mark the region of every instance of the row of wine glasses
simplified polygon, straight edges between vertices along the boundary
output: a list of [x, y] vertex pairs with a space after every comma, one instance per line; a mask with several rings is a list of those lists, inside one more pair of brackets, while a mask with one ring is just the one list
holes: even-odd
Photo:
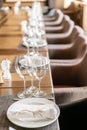
[[[41, 2], [34, 2], [32, 7], [31, 10], [30, 16], [26, 22], [26, 20], [22, 21], [21, 25], [22, 25], [23, 36], [22, 40], [23, 44], [27, 47], [27, 53], [26, 55], [18, 56], [16, 59], [16, 63], [15, 67], [16, 71], [21, 78], [23, 79], [24, 83], [24, 88], [23, 92], [18, 93], [18, 97], [22, 98], [31, 96], [40, 97], [46, 94], [41, 89], [41, 81], [45, 75], [48, 67], [49, 59], [48, 61], [47, 57], [42, 56], [38, 51], [38, 46], [42, 45], [44, 42], [45, 38], [43, 37], [45, 34], [43, 19], [42, 14], [42, 9], [40, 3]], [[31, 85], [28, 89], [26, 86], [26, 79], [29, 75], [31, 79]], [[34, 86], [34, 78], [38, 80], [38, 87]], [[32, 47], [32, 50], [30, 54], [30, 51], [30, 47]]]
[[[33, 56], [26, 55], [28, 56], [24, 55], [20, 55], [16, 57], [15, 68], [18, 75], [23, 79], [24, 83], [24, 89], [23, 91], [18, 93], [17, 96], [20, 98], [24, 98], [33, 96], [38, 97], [42, 97], [46, 95], [46, 93], [41, 90], [41, 81], [46, 74], [47, 71], [49, 67], [49, 60], [45, 57], [41, 55], [31, 55]], [[26, 85], [26, 79], [29, 75], [31, 78], [31, 86], [27, 88]], [[33, 78], [36, 78], [39, 82], [39, 83], [38, 87], [34, 86], [33, 82]]]
[[46, 40], [45, 36], [45, 32], [43, 19], [41, 6], [39, 2], [34, 2], [32, 7], [31, 10], [31, 14], [28, 19], [26, 22], [26, 20], [22, 21], [22, 22], [21, 24], [23, 33], [22, 44], [27, 47], [28, 53], [29, 54], [30, 54], [30, 50], [29, 52], [30, 47], [32, 47], [32, 51], [31, 55], [32, 54], [38, 53], [38, 50], [39, 46], [43, 45], [47, 45], [45, 44], [44, 44]]

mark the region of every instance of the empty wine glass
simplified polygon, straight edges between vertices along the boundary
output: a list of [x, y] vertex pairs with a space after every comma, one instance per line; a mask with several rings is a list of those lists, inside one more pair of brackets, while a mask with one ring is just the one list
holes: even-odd
[[[35, 32], [33, 28], [32, 27], [28, 27], [27, 31], [23, 37], [22, 39], [23, 43], [27, 48], [27, 54], [29, 55], [33, 55], [37, 54], [37, 41]], [[33, 49], [30, 49], [31, 48]], [[30, 50], [31, 50], [31, 51], [30, 52]]]
[[16, 57], [15, 65], [15, 69], [18, 75], [23, 79], [24, 83], [24, 87], [23, 91], [18, 93], [17, 96], [20, 98], [25, 98], [29, 96], [29, 95], [26, 90], [27, 90], [26, 87], [26, 78], [28, 75], [26, 68], [22, 65], [20, 61], [22, 60], [23, 56], [20, 56], [20, 55]]
[[31, 79], [31, 87], [30, 85], [28, 89], [27, 87], [27, 92], [31, 94], [31, 92], [33, 96], [33, 93], [38, 89], [36, 88], [38, 87], [34, 86], [34, 82], [32, 81], [34, 81], [34, 77], [33, 73], [34, 69], [33, 68], [32, 55], [28, 55], [27, 57], [28, 63], [27, 65], [28, 67], [27, 71]]
[[35, 97], [42, 97], [46, 95], [46, 93], [45, 92], [41, 90], [41, 81], [46, 74], [47, 70], [49, 67], [48, 66], [49, 62], [48, 62], [46, 57], [40, 55], [35, 57], [34, 56], [33, 65], [33, 70], [34, 68], [33, 74], [39, 82], [39, 85], [37, 90], [34, 94]]

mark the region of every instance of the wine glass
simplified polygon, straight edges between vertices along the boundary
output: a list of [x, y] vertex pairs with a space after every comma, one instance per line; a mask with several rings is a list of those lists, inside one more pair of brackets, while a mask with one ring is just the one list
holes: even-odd
[[26, 78], [28, 75], [26, 67], [24, 67], [21, 63], [21, 59], [22, 61], [23, 57], [24, 56], [20, 55], [16, 57], [15, 65], [15, 69], [18, 75], [23, 79], [24, 83], [24, 87], [23, 91], [18, 93], [17, 96], [22, 99], [28, 97], [29, 97], [29, 93], [27, 93], [26, 89], [27, 91], [26, 86]]
[[33, 65], [33, 70], [34, 68], [33, 74], [39, 82], [38, 88], [36, 92], [34, 94], [35, 97], [42, 97], [46, 95], [46, 93], [45, 92], [41, 90], [41, 81], [46, 74], [47, 71], [49, 67], [48, 66], [49, 62], [48, 62], [46, 57], [39, 55], [35, 57], [34, 56]]
[[31, 78], [31, 85], [28, 89], [27, 87], [27, 92], [31, 94], [31, 92], [33, 96], [33, 93], [38, 89], [36, 88], [38, 87], [34, 86], [34, 82], [32, 81], [34, 81], [34, 77], [33, 73], [34, 69], [33, 68], [33, 64], [32, 59], [33, 55], [28, 55], [27, 58], [28, 63], [27, 61], [28, 64], [27, 65], [28, 68], [27, 71], [29, 75]]
[[[36, 52], [37, 46], [37, 41], [35, 33], [34, 28], [30, 27], [28, 27], [27, 31], [23, 37], [23, 41], [22, 39], [24, 45], [27, 47], [27, 55], [33, 55], [37, 54], [37, 50]], [[30, 46], [32, 49], [30, 53]]]

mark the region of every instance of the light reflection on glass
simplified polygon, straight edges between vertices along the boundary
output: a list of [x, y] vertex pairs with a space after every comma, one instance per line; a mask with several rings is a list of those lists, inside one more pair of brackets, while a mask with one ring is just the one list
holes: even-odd
[[8, 130], [17, 130], [15, 129], [11, 127], [10, 126]]

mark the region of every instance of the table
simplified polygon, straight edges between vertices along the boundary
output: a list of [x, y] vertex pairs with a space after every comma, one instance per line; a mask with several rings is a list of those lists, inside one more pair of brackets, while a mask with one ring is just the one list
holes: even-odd
[[[6, 112], [8, 108], [14, 101], [13, 102], [13, 97], [16, 96], [16, 95], [19, 91], [23, 89], [23, 82], [21, 78], [16, 74], [14, 65], [15, 61], [15, 59], [16, 55], [21, 54], [26, 54], [27, 50], [26, 52], [27, 49], [22, 47], [19, 47], [21, 43], [22, 35], [20, 23], [22, 20], [27, 19], [27, 16], [25, 11], [21, 11], [19, 15], [15, 15], [12, 10], [11, 13], [8, 17], [7, 21], [0, 27], [0, 62], [1, 64], [2, 60], [7, 58], [8, 59], [11, 61], [11, 70], [12, 80], [5, 80], [3, 84], [0, 84], [0, 129], [3, 130], [25, 130], [25, 127], [24, 129], [12, 124], [13, 123], [9, 122], [6, 116]], [[41, 86], [42, 90], [47, 91], [45, 92], [49, 94], [54, 95], [53, 83], [52, 82], [51, 71], [49, 68], [49, 70], [46, 74], [46, 75], [43, 79], [41, 83]], [[39, 130], [59, 130], [59, 125], [58, 120], [56, 121], [50, 125], [42, 128], [37, 129]], [[45, 48], [40, 48], [39, 51], [45, 56], [49, 56], [47, 47], [43, 47]], [[30, 83], [30, 77], [28, 77], [27, 80], [27, 87], [29, 87]], [[34, 84], [37, 85], [37, 82], [35, 78], [34, 82], [35, 80]], [[53, 95], [52, 99], [53, 100], [55, 100]]]
[[[1, 63], [3, 59], [9, 59], [11, 62], [11, 69], [10, 69], [12, 77], [12, 80], [8, 80], [8, 81], [6, 80], [5, 79], [3, 84], [0, 84], [0, 95], [17, 94], [16, 93], [21, 89], [23, 89], [23, 81], [18, 75], [15, 71], [15, 56], [17, 55], [0, 55], [0, 61]], [[42, 80], [41, 85], [42, 89], [48, 93], [54, 93], [52, 86], [51, 76], [50, 73], [50, 69], [46, 74], [44, 78]], [[30, 78], [28, 75], [27, 80], [27, 87], [31, 86], [30, 85]], [[34, 79], [34, 85], [38, 86], [38, 83], [36, 79]]]
[[[3, 96], [1, 97], [0, 98], [0, 104], [3, 104], [1, 105], [0, 106], [0, 129], [3, 130], [28, 130], [27, 128], [23, 128], [15, 125], [8, 120], [6, 116], [6, 112], [9, 106], [13, 103], [15, 102], [13, 100], [14, 96]], [[56, 121], [50, 125], [46, 126], [42, 128], [33, 129], [32, 130], [59, 130], [58, 126], [59, 128], [59, 123], [58, 125]], [[30, 128], [29, 130], [30, 130], [31, 130]]]

